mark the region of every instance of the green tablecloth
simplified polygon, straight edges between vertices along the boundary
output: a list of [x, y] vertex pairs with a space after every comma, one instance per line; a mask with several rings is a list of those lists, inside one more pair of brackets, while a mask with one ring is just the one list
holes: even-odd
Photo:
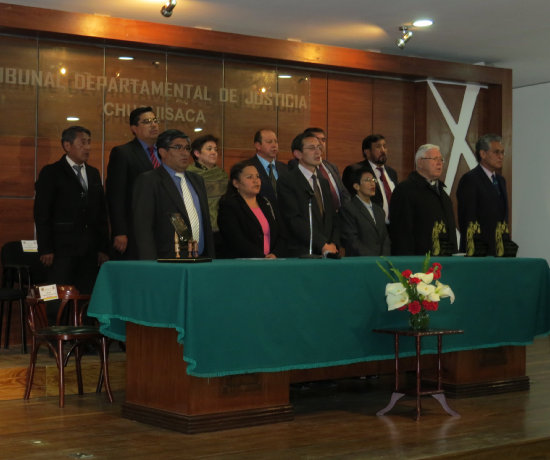
[[[190, 375], [205, 377], [254, 372], [264, 372], [319, 367], [393, 358], [393, 337], [371, 332], [376, 328], [398, 328], [407, 326], [408, 312], [387, 310], [383, 289], [388, 280], [376, 265], [377, 258], [362, 257], [337, 260], [216, 260], [211, 263], [189, 264], [168, 264], [149, 261], [108, 262], [100, 269], [88, 313], [100, 320], [102, 333], [117, 340], [125, 340], [125, 321], [155, 327], [176, 328], [179, 342], [184, 344], [184, 358]], [[451, 285], [457, 300], [451, 305], [448, 299], [441, 300], [439, 311], [431, 313], [431, 328], [463, 329], [465, 334], [445, 337], [444, 352], [510, 345], [525, 345], [531, 343], [535, 336], [550, 333], [550, 270], [545, 259], [506, 259], [449, 257], [432, 259], [443, 264], [443, 283]], [[390, 257], [399, 270], [421, 271], [423, 257]], [[401, 343], [402, 356], [414, 354], [413, 341], [403, 339]], [[436, 353], [436, 339], [424, 338], [423, 352]]]

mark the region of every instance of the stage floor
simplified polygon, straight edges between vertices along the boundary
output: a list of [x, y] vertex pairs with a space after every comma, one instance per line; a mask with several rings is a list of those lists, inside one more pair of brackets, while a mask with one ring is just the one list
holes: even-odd
[[527, 373], [531, 380], [531, 390], [479, 397], [449, 400], [449, 405], [462, 415], [459, 419], [447, 415], [435, 400], [428, 397], [423, 400], [423, 415], [419, 422], [414, 421], [415, 403], [411, 397], [400, 401], [388, 415], [379, 418], [374, 413], [386, 405], [392, 390], [393, 377], [350, 379], [291, 388], [291, 401], [295, 410], [295, 421], [254, 427], [191, 435], [171, 431], [121, 418], [120, 414], [124, 391], [115, 392], [115, 404], [108, 404], [103, 394], [72, 395], [67, 397], [65, 409], [58, 409], [56, 396], [35, 398], [27, 402], [18, 400], [0, 402], [0, 442], [2, 446], [1, 458], [20, 459], [84, 458], [146, 459], [151, 458], [174, 459], [249, 459], [376, 458], [381, 459], [454, 458], [483, 459], [506, 458], [550, 458], [550, 338], [544, 337], [527, 347]]

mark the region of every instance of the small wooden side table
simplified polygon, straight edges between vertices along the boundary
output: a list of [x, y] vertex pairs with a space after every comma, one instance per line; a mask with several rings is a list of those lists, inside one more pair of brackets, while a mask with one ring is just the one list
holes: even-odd
[[[422, 331], [417, 331], [410, 329], [374, 329], [373, 331], [379, 333], [393, 334], [395, 343], [395, 387], [388, 405], [376, 413], [377, 416], [382, 416], [391, 410], [399, 399], [400, 399], [406, 394], [410, 394], [416, 397], [416, 420], [420, 420], [421, 408], [421, 396], [429, 395], [438, 401], [444, 410], [450, 415], [456, 417], [460, 417], [460, 415], [449, 407], [442, 389], [441, 374], [441, 361], [442, 339], [442, 335], [463, 334], [463, 330], [430, 329]], [[416, 345], [416, 386], [415, 390], [409, 390], [404, 392], [400, 392], [399, 383], [399, 336], [404, 336], [415, 337]], [[421, 345], [421, 338], [427, 336], [437, 336], [438, 343], [437, 362], [437, 388], [434, 390], [422, 391], [421, 386], [421, 371], [420, 367]]]

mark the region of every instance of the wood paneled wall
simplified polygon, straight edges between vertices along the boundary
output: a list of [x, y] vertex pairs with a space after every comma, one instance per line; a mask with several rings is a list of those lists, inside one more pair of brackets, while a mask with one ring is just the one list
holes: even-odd
[[[447, 156], [455, 140], [425, 80], [453, 80], [454, 84], [438, 83], [437, 87], [454, 119], [460, 114], [465, 82], [474, 82], [485, 87], [479, 93], [466, 139], [472, 149], [479, 134], [494, 132], [503, 134], [508, 153], [511, 147], [511, 70], [364, 52], [356, 50], [253, 37], [120, 19], [17, 6], [0, 3], [0, 44], [6, 40], [17, 50], [9, 62], [15, 67], [24, 67], [25, 59], [38, 59], [38, 52], [43, 53], [41, 63], [55, 65], [57, 58], [68, 52], [78, 68], [97, 74], [100, 67], [106, 75], [117, 75], [116, 47], [127, 47], [134, 54], [143, 57], [142, 61], [136, 60], [134, 66], [146, 61], [169, 81], [183, 76], [192, 83], [223, 87], [237, 87], [250, 76], [262, 74], [263, 81], [278, 88], [293, 84], [292, 91], [305, 91], [305, 86], [277, 81], [277, 74], [287, 71], [301, 76], [300, 85], [308, 85], [309, 106], [307, 111], [255, 110], [214, 103], [208, 108], [208, 131], [220, 137], [224, 167], [227, 171], [234, 162], [253, 155], [253, 132], [262, 127], [276, 129], [280, 143], [280, 160], [285, 161], [291, 158], [290, 143], [294, 136], [308, 126], [318, 126], [327, 130], [329, 159], [341, 168], [362, 159], [361, 140], [373, 132], [385, 134], [389, 147], [389, 162], [403, 179], [413, 168], [413, 157], [417, 146], [427, 142], [441, 145], [443, 154]], [[35, 180], [40, 168], [60, 157], [59, 139], [61, 130], [70, 124], [61, 124], [57, 115], [60, 106], [70, 104], [86, 107], [87, 117], [79, 122], [92, 130], [94, 145], [90, 163], [105, 173], [111, 146], [126, 142], [131, 136], [127, 123], [120, 119], [115, 122], [103, 113], [104, 100], [118, 101], [115, 96], [86, 93], [40, 97], [36, 88], [30, 88], [11, 102], [8, 94], [0, 102], [9, 129], [0, 130], [0, 245], [9, 240], [32, 239], [34, 235], [32, 212]], [[504, 173], [511, 189], [511, 155], [506, 156]], [[162, 128], [182, 127], [188, 131], [193, 125], [167, 121]], [[461, 159], [457, 172], [457, 180], [468, 168]], [[148, 73], [153, 71], [150, 65], [134, 71]], [[158, 103], [185, 104], [180, 99]], [[143, 100], [136, 96], [135, 102], [141, 105]], [[21, 121], [30, 118], [32, 123]]]

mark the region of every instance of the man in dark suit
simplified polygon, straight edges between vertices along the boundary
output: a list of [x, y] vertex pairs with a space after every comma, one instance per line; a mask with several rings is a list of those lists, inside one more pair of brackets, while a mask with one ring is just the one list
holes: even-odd
[[[298, 166], [279, 179], [277, 184], [280, 210], [287, 227], [288, 235], [288, 250], [290, 254], [296, 256], [305, 255], [309, 253], [311, 238], [312, 246], [312, 254], [322, 255], [337, 254], [340, 240], [340, 228], [337, 214], [333, 204], [328, 181], [319, 175], [317, 169], [322, 160], [323, 150], [320, 141], [314, 136], [301, 133], [293, 141], [291, 147], [294, 155], [299, 161]], [[310, 227], [310, 209], [311, 211], [311, 230]]]
[[75, 285], [82, 293], [91, 293], [99, 267], [107, 258], [108, 242], [108, 225], [106, 205], [103, 188], [99, 171], [86, 163], [90, 156], [91, 135], [88, 129], [78, 126], [72, 126], [63, 131], [61, 141], [65, 153], [60, 160], [42, 168], [35, 186], [36, 192], [34, 207], [34, 215], [40, 260], [46, 268], [48, 283]]
[[412, 172], [406, 180], [399, 183], [393, 193], [390, 206], [390, 232], [392, 255], [424, 255], [429, 251], [433, 252], [432, 231], [436, 222], [444, 221], [446, 233], [440, 235], [440, 241], [446, 242], [449, 249], [453, 254], [457, 251], [456, 236], [456, 228], [452, 203], [450, 198], [444, 190], [445, 184], [438, 179], [442, 175], [444, 160], [438, 146], [429, 143], [420, 147], [415, 156], [416, 171]]
[[393, 191], [398, 182], [397, 171], [386, 165], [388, 148], [386, 141], [383, 135], [377, 134], [373, 134], [366, 137], [362, 143], [362, 149], [364, 160], [346, 167], [343, 173], [343, 182], [351, 194], [354, 194], [353, 185], [353, 170], [364, 167], [368, 168], [377, 180], [376, 191], [372, 201], [382, 207], [385, 213], [386, 219], [386, 223], [389, 223], [389, 206]]
[[170, 219], [170, 214], [179, 213], [192, 233], [193, 239], [197, 241], [199, 256], [214, 257], [214, 245], [205, 185], [203, 179], [197, 174], [185, 171], [191, 161], [189, 137], [180, 130], [171, 129], [160, 134], [156, 142], [162, 162], [160, 167], [142, 174], [136, 178], [133, 196], [134, 229], [139, 259], [152, 260], [159, 258], [174, 258], [176, 254], [174, 241], [175, 231]]
[[[319, 167], [319, 171], [322, 176], [329, 181], [334, 204], [338, 212], [344, 204], [349, 201], [351, 197], [349, 192], [341, 180], [339, 171], [336, 165], [326, 160], [327, 151], [326, 146], [326, 142], [327, 140], [325, 132], [322, 128], [312, 127], [305, 129], [304, 134], [315, 135], [322, 145], [325, 159], [324, 159]], [[298, 159], [294, 158], [288, 162], [288, 168], [291, 170], [298, 165]]]
[[134, 139], [126, 144], [114, 147], [111, 151], [107, 169], [106, 190], [114, 251], [113, 257], [126, 260], [137, 259], [137, 251], [133, 229], [132, 202], [132, 196], [135, 179], [142, 173], [160, 165], [160, 161], [155, 143], [159, 134], [159, 123], [151, 107], [140, 107], [133, 110], [130, 115], [130, 127], [134, 135]]
[[465, 251], [466, 241], [466, 233], [469, 223], [478, 221], [481, 232], [480, 239], [488, 244], [488, 254], [495, 255], [495, 230], [498, 222], [508, 222], [508, 203], [505, 179], [498, 172], [503, 167], [504, 151], [501, 137], [495, 134], [486, 134], [479, 139], [476, 144], [475, 154], [478, 161], [478, 166], [463, 175], [457, 188], [458, 214], [459, 226], [461, 234], [461, 251]]
[[342, 229], [342, 239], [346, 256], [373, 256], [390, 255], [390, 242], [385, 219], [385, 215], [381, 207], [372, 202], [377, 181], [370, 170], [366, 168], [361, 168], [354, 171], [353, 186], [357, 193], [349, 202], [345, 204], [340, 213]]
[[278, 142], [276, 134], [272, 130], [266, 129], [261, 129], [254, 134], [254, 145], [256, 149], [256, 153], [251, 159], [254, 165], [257, 169], [260, 175], [261, 185], [260, 195], [266, 197], [273, 204], [277, 204], [277, 188], [276, 184], [279, 179], [288, 173], [287, 165], [275, 159], [279, 151], [278, 146]]

